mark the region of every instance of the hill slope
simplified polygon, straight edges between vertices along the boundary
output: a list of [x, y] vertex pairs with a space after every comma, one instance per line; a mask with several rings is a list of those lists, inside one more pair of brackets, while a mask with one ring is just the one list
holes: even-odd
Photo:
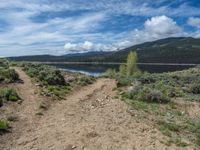
[[32, 56], [14, 57], [9, 59], [14, 60], [20, 61], [22, 60], [31, 61], [50, 61], [59, 62], [68, 61], [75, 62], [73, 61], [86, 62], [96, 61], [103, 62], [125, 62], [128, 54], [131, 51], [137, 51], [139, 59], [139, 62], [163, 63], [200, 63], [200, 39], [198, 39], [187, 37], [181, 37], [177, 38], [168, 38], [155, 41], [151, 42], [148, 42], [130, 47], [116, 52], [90, 52], [82, 54], [72, 54], [61, 56], [52, 56], [48, 55], [36, 56]]
[[139, 62], [143, 62], [166, 63], [200, 63], [200, 39], [188, 38], [168, 38], [166, 39], [159, 40], [152, 42], [148, 42], [130, 47], [120, 51], [113, 53], [112, 55], [105, 58], [105, 61], [109, 61], [111, 60], [115, 62], [115, 61], [119, 61], [123, 62], [126, 60], [128, 53], [132, 50], [137, 51], [139, 59]]

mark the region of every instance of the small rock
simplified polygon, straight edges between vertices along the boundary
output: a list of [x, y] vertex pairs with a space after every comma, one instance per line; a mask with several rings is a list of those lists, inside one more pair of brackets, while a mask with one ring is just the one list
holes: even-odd
[[42, 85], [38, 83], [36, 83], [35, 86], [41, 87]]
[[73, 144], [72, 149], [75, 149], [77, 147], [74, 145]]
[[67, 145], [64, 149], [65, 150], [72, 150], [76, 148], [76, 146], [71, 144]]
[[72, 112], [70, 112], [66, 115], [72, 116], [76, 115]]

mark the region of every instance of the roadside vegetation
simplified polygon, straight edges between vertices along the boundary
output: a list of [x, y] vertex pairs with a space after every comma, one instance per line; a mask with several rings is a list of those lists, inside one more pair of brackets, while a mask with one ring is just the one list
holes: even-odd
[[15, 102], [19, 100], [20, 99], [15, 89], [7, 87], [5, 86], [8, 84], [13, 83], [19, 81], [19, 76], [14, 69], [11, 69], [9, 63], [6, 59], [0, 59], [0, 86], [1, 84], [0, 89], [0, 107], [4, 105], [3, 104], [9, 101]]
[[25, 63], [27, 62], [16, 63], [12, 62], [12, 65], [20, 67], [25, 71], [27, 75], [31, 77], [31, 78], [40, 89], [40, 94], [49, 97], [51, 97], [55, 99], [64, 99], [65, 94], [69, 93], [72, 89], [73, 88], [79, 85], [82, 86], [84, 86], [93, 83], [93, 82], [95, 79], [95, 78], [90, 76], [79, 74], [69, 74], [63, 71], [56, 69], [55, 67], [41, 64], [33, 63]]
[[11, 83], [15, 82], [19, 80], [19, 76], [15, 71], [14, 69], [10, 69], [9, 64], [9, 62], [5, 59], [0, 59], [0, 83]]
[[15, 102], [19, 100], [20, 100], [20, 98], [17, 93], [15, 89], [11, 88], [0, 88], [0, 107], [4, 105], [3, 104], [9, 101], [11, 102]]
[[10, 127], [9, 122], [6, 120], [0, 120], [0, 134], [4, 132], [8, 131], [8, 130]]
[[[19, 76], [17, 72], [13, 69], [10, 66], [10, 62], [5, 59], [0, 59], [0, 112], [1, 113], [0, 116], [0, 135], [9, 131], [9, 128], [11, 128], [11, 126], [9, 122], [5, 117], [5, 113], [4, 115], [1, 110], [1, 108], [4, 109], [4, 105], [7, 104], [8, 104], [9, 107], [10, 103], [19, 101], [20, 99], [20, 98], [15, 88], [11, 88], [13, 84], [18, 82], [19, 80]], [[13, 118], [10, 118], [10, 120], [13, 120]], [[6, 106], [5, 107], [6, 109]]]
[[153, 123], [155, 127], [161, 131], [165, 135], [169, 137], [169, 141], [160, 141], [168, 145], [175, 144], [180, 147], [184, 147], [192, 143], [194, 144], [196, 149], [200, 148], [200, 121], [196, 116], [192, 116], [188, 114], [187, 110], [181, 109], [179, 105], [180, 101], [184, 103], [189, 102], [193, 102], [197, 103], [200, 102], [200, 67], [193, 68], [186, 70], [174, 72], [162, 73], [152, 73], [142, 72], [136, 67], [137, 55], [135, 52], [130, 52], [127, 59], [127, 64], [119, 66], [119, 71], [114, 70], [110, 69], [106, 72], [105, 76], [117, 79], [117, 85], [120, 97], [123, 100], [132, 106], [135, 112], [140, 119], [142, 118]]

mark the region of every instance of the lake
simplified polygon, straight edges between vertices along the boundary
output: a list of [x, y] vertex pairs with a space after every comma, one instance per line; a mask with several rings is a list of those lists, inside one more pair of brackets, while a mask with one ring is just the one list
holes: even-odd
[[[108, 69], [110, 68], [118, 70], [119, 66], [119, 64], [50, 64], [60, 69], [67, 71], [74, 72], [78, 72], [90, 75], [97, 76], [101, 75], [102, 74]], [[194, 66], [186, 65], [141, 65], [141, 64], [137, 66], [141, 69], [139, 70], [146, 71], [152, 73], [156, 73], [169, 72], [181, 70], [186, 69], [193, 67]]]

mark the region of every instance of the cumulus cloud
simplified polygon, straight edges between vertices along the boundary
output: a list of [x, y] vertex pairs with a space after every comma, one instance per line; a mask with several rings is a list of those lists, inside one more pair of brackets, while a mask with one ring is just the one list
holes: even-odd
[[67, 50], [77, 50], [78, 46], [77, 48], [77, 44], [67, 43], [64, 45], [64, 48]]
[[84, 48], [82, 49], [89, 50], [93, 48], [93, 43], [88, 41], [85, 41], [82, 46]]
[[[60, 0], [56, 1], [40, 0], [31, 1], [23, 0], [0, 0], [0, 7], [1, 10], [0, 15], [0, 55], [6, 56], [40, 54], [50, 54], [59, 55], [74, 51], [94, 51], [92, 50], [106, 51], [120, 49], [136, 44], [144, 42], [172, 36], [188, 36], [176, 23], [172, 18], [177, 16], [192, 17], [188, 20], [188, 24], [199, 28], [199, 19], [190, 16], [200, 16], [200, 10], [198, 7], [190, 5], [190, 3], [185, 3], [185, 0], [180, 0], [177, 2], [166, 0], [161, 0], [152, 4], [151, 0], [132, 1], [128, 0], [104, 0], [91, 2], [78, 0]], [[144, 22], [139, 20], [135, 26], [128, 22], [132, 20], [136, 21], [140, 18], [150, 18]], [[194, 37], [199, 37], [199, 31], [196, 31], [190, 35]], [[118, 23], [115, 17], [123, 18], [119, 21], [123, 24]], [[166, 16], [154, 16], [158, 14], [165, 14]], [[177, 7], [171, 7], [176, 2]], [[131, 28], [126, 29], [127, 25]], [[184, 13], [186, 9], [188, 13]], [[138, 29], [138, 26], [143, 27]], [[81, 44], [80, 41], [84, 41]]]
[[82, 43], [67, 43], [64, 45], [64, 49], [67, 51], [74, 52], [81, 52], [96, 51], [113, 51], [117, 49], [117, 45], [107, 44], [98, 43], [94, 43], [89, 41], [86, 41]]
[[156, 16], [146, 20], [144, 24], [144, 28], [140, 30], [136, 29], [132, 31], [129, 35], [128, 39], [124, 42], [120, 42], [125, 46], [125, 45], [129, 46], [135, 44], [139, 44], [143, 42], [151, 41], [163, 38], [169, 37], [173, 37], [186, 36], [186, 33], [183, 32], [182, 28], [177, 25], [177, 24], [173, 19], [163, 15], [164, 16]]
[[190, 17], [188, 20], [188, 24], [194, 27], [200, 28], [200, 18]]
[[145, 27], [145, 31], [146, 31], [150, 33], [154, 34], [158, 36], [163, 35], [161, 36], [170, 35], [174, 35], [178, 33], [181, 33], [182, 31], [182, 29], [177, 25], [175, 21], [174, 21], [170, 18], [166, 16], [162, 15], [164, 16], [160, 16], [152, 17], [152, 18], [147, 20], [144, 25]]
[[82, 43], [70, 43], [70, 42], [65, 44], [64, 47], [65, 50], [72, 51], [88, 51], [93, 49], [94, 47], [93, 48], [94, 44], [92, 42], [86, 41]]
[[[186, 36], [181, 27], [179, 27], [175, 21], [173, 19], [163, 15], [164, 16], [158, 16], [152, 17], [144, 22], [144, 28], [140, 30], [136, 29], [124, 35], [118, 39], [114, 41], [110, 44], [96, 43], [86, 41], [82, 43], [66, 43], [64, 46], [65, 50], [70, 51], [109, 51], [126, 48], [135, 44], [139, 44], [144, 42], [151, 41], [163, 38], [169, 37], [173, 37]], [[126, 36], [125, 39], [123, 36]]]

